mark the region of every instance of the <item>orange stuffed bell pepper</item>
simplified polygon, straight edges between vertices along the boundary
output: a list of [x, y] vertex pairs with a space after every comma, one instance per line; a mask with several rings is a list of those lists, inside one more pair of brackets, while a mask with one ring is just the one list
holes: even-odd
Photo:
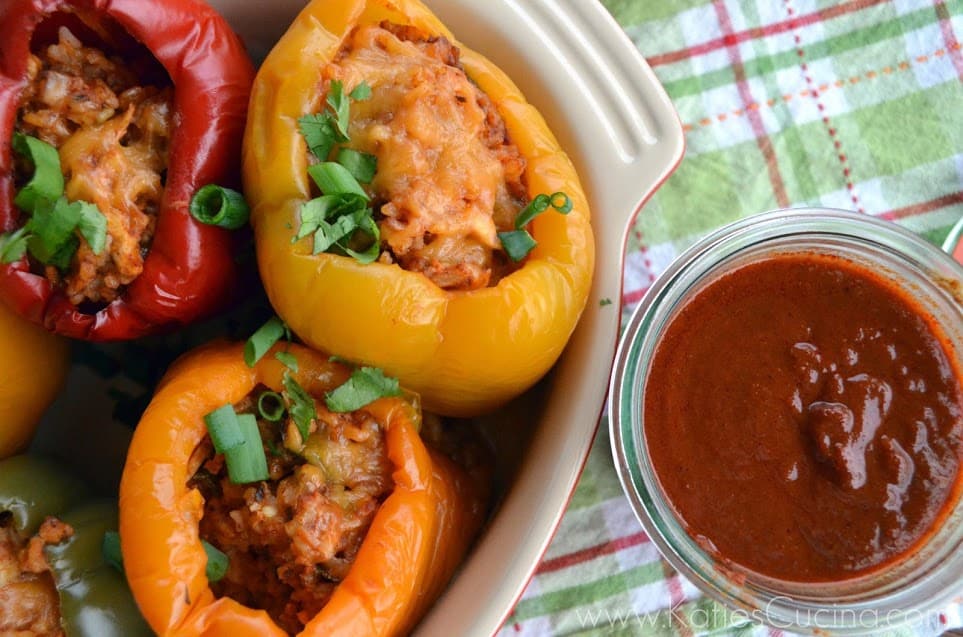
[[[252, 213], [261, 276], [275, 310], [306, 343], [356, 362], [379, 367], [421, 396], [427, 410], [452, 416], [473, 416], [493, 409], [531, 387], [556, 361], [574, 329], [586, 301], [593, 275], [594, 247], [587, 201], [572, 165], [541, 116], [506, 75], [480, 55], [456, 42], [446, 27], [417, 0], [315, 0], [308, 4], [266, 59], [255, 80], [244, 142], [243, 175]], [[549, 202], [564, 215], [548, 210], [530, 222], [525, 211], [547, 209]], [[510, 249], [508, 239], [529, 241], [524, 250]], [[355, 181], [340, 179], [347, 170]]]
[[69, 344], [66, 339], [49, 333], [19, 316], [11, 310], [0, 304], [0, 410], [0, 459], [8, 457], [26, 448], [44, 411], [54, 399], [63, 384], [69, 365]]
[[[359, 373], [380, 382], [390, 381], [374, 369], [352, 370], [297, 345], [286, 346], [297, 362], [268, 354], [249, 368], [240, 345], [217, 344], [189, 353], [171, 367], [136, 430], [122, 478], [120, 493], [120, 534], [126, 574], [136, 601], [151, 627], [161, 635], [352, 635], [396, 635], [409, 631], [447, 582], [481, 523], [488, 473], [481, 462], [467, 471], [446, 456], [427, 448], [419, 436], [420, 409], [395, 386], [387, 395], [358, 408]], [[222, 420], [250, 428], [257, 442], [229, 444], [233, 429], [221, 427]], [[221, 563], [220, 574], [210, 571], [214, 563]]]

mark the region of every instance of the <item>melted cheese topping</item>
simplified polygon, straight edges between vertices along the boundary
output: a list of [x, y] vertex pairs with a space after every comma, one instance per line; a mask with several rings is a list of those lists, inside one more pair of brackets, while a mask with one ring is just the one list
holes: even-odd
[[371, 99], [351, 103], [350, 147], [377, 156], [378, 170], [371, 187], [382, 217], [379, 223], [386, 249], [381, 261], [396, 261], [404, 268], [423, 273], [444, 289], [474, 289], [494, 283], [508, 268], [496, 232], [512, 229], [515, 216], [524, 203], [525, 191], [521, 178], [526, 164], [515, 146], [507, 141], [503, 122], [487, 97], [471, 82], [457, 63], [458, 51], [445, 38], [428, 38], [410, 27], [384, 25], [359, 27], [350, 37], [337, 60], [323, 69], [324, 80], [341, 79], [347, 91], [364, 81], [373, 89]]

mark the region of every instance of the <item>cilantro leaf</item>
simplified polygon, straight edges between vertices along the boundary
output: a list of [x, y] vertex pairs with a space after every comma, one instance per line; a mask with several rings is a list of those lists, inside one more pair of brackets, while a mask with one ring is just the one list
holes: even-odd
[[38, 261], [65, 269], [78, 245], [74, 232], [80, 221], [81, 207], [69, 204], [64, 196], [54, 202], [44, 199], [38, 200], [32, 216], [25, 226], [32, 236], [28, 242], [28, 250]]
[[15, 197], [14, 202], [17, 207], [27, 212], [32, 212], [41, 200], [56, 201], [64, 192], [64, 180], [58, 151], [55, 147], [37, 138], [19, 133], [14, 133], [11, 143], [13, 151], [25, 158], [34, 166], [34, 173], [29, 182], [18, 191]]
[[363, 81], [355, 87], [349, 94], [350, 98], [357, 101], [364, 101], [370, 98], [371, 94], [371, 87], [364, 81]]
[[23, 257], [27, 249], [27, 243], [30, 237], [25, 227], [22, 227], [11, 233], [6, 233], [0, 236], [0, 262], [7, 264], [17, 261]]
[[341, 148], [338, 153], [336, 161], [348, 171], [358, 182], [370, 184], [376, 174], [377, 166], [377, 159], [374, 155], [357, 151], [349, 148]]
[[282, 381], [286, 396], [289, 402], [288, 411], [299, 431], [303, 441], [307, 439], [310, 433], [310, 424], [317, 416], [313, 398], [306, 391], [289, 373], [285, 372]]
[[107, 221], [106, 217], [99, 209], [96, 205], [85, 201], [78, 201], [71, 204], [79, 207], [80, 211], [78, 229], [80, 233], [90, 246], [95, 255], [99, 255], [105, 247], [107, 232]]
[[348, 131], [349, 120], [350, 100], [343, 92], [343, 83], [338, 80], [334, 80], [330, 82], [326, 103], [334, 112], [335, 116], [333, 122], [337, 130], [339, 141], [344, 142], [349, 140]]
[[304, 138], [311, 153], [321, 161], [326, 161], [337, 140], [337, 135], [331, 115], [324, 113], [304, 115], [298, 119], [299, 130]]
[[382, 397], [395, 396], [401, 395], [401, 390], [397, 379], [385, 376], [381, 369], [369, 367], [362, 367], [354, 371], [349, 379], [342, 385], [326, 394], [325, 402], [329, 410], [333, 412], [350, 412], [361, 408]]

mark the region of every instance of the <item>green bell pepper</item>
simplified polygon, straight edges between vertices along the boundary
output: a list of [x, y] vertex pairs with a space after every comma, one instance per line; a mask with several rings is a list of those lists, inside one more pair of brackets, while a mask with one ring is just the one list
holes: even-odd
[[117, 529], [117, 505], [115, 500], [90, 496], [88, 488], [49, 460], [29, 455], [21, 455], [0, 461], [0, 520], [6, 516], [23, 538], [35, 535], [46, 516], [54, 516], [73, 527], [74, 534], [60, 544], [45, 546], [45, 556], [51, 568], [60, 600], [61, 622], [67, 637], [103, 637], [149, 635], [153, 634], [141, 616], [127, 586], [124, 576], [105, 561], [101, 548], [105, 532]]

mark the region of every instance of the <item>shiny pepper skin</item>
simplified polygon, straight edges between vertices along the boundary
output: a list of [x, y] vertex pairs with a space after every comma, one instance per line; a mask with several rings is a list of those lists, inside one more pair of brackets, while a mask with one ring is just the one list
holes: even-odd
[[[281, 637], [285, 634], [263, 610], [253, 610], [228, 597], [215, 598], [205, 574], [206, 558], [197, 527], [205, 505], [199, 491], [189, 488], [188, 461], [207, 433], [204, 415], [224, 405], [237, 403], [260, 385], [281, 392], [285, 367], [269, 352], [252, 368], [245, 364], [242, 345], [216, 343], [187, 354], [171, 367], [136, 429], [122, 477], [120, 493], [120, 529], [124, 564], [131, 589], [150, 626], [161, 636]], [[399, 635], [408, 632], [443, 588], [461, 560], [484, 517], [487, 476], [470, 474], [425, 446], [418, 434], [420, 411], [405, 398], [382, 398], [363, 408], [385, 426], [387, 455], [393, 467], [394, 489], [380, 506], [349, 572], [320, 613], [310, 620], [300, 634], [306, 637]], [[350, 375], [350, 369], [306, 348], [289, 344], [288, 349], [298, 360], [298, 371], [291, 373], [310, 395], [318, 397], [343, 383]]]
[[152, 634], [138, 611], [122, 574], [104, 560], [101, 548], [105, 532], [117, 530], [117, 505], [116, 500], [91, 496], [87, 487], [51, 460], [31, 455], [19, 455], [0, 461], [0, 512], [6, 512], [15, 528], [23, 535], [33, 535], [47, 516], [54, 516], [73, 527], [73, 535], [59, 544], [45, 546], [44, 552], [53, 574], [60, 600], [61, 625], [68, 637], [137, 637]]
[[[480, 55], [458, 43], [441, 22], [417, 0], [315, 0], [307, 5], [266, 59], [255, 80], [244, 145], [243, 172], [246, 193], [251, 204], [260, 274], [275, 310], [305, 343], [360, 364], [377, 366], [420, 395], [427, 411], [466, 417], [489, 412], [531, 387], [554, 364], [568, 341], [585, 306], [593, 275], [594, 247], [588, 205], [573, 166], [540, 115], [505, 74]], [[542, 214], [529, 227], [539, 244], [520, 268], [491, 287], [470, 291], [445, 291], [420, 274], [379, 262], [363, 265], [349, 258], [327, 253], [312, 255], [310, 237], [292, 245], [301, 205], [312, 197], [306, 147], [297, 127], [297, 117], [322, 110], [320, 68], [338, 52], [346, 35], [356, 26], [384, 21], [417, 27], [426, 33], [443, 35], [458, 46], [466, 73], [492, 101], [505, 122], [509, 137], [527, 161], [526, 178], [530, 196], [564, 191], [575, 205], [570, 215]]]
[[97, 311], [87, 312], [71, 303], [62, 291], [53, 287], [45, 277], [31, 273], [27, 257], [10, 264], [0, 264], [0, 299], [17, 312], [49, 330], [69, 337], [99, 341], [125, 340], [186, 324], [219, 308], [234, 281], [233, 243], [229, 231], [200, 223], [189, 214], [188, 205], [195, 191], [209, 182], [227, 186], [237, 182], [239, 152], [254, 69], [243, 45], [220, 15], [200, 0], [5, 0], [0, 3], [0, 232], [11, 232], [25, 222], [13, 202], [15, 191], [11, 141], [21, 93], [26, 85], [31, 38], [41, 22], [58, 13], [75, 13], [92, 22], [107, 16], [150, 51], [165, 69], [174, 87], [174, 127], [163, 195], [154, 236], [142, 271], [121, 296]]

